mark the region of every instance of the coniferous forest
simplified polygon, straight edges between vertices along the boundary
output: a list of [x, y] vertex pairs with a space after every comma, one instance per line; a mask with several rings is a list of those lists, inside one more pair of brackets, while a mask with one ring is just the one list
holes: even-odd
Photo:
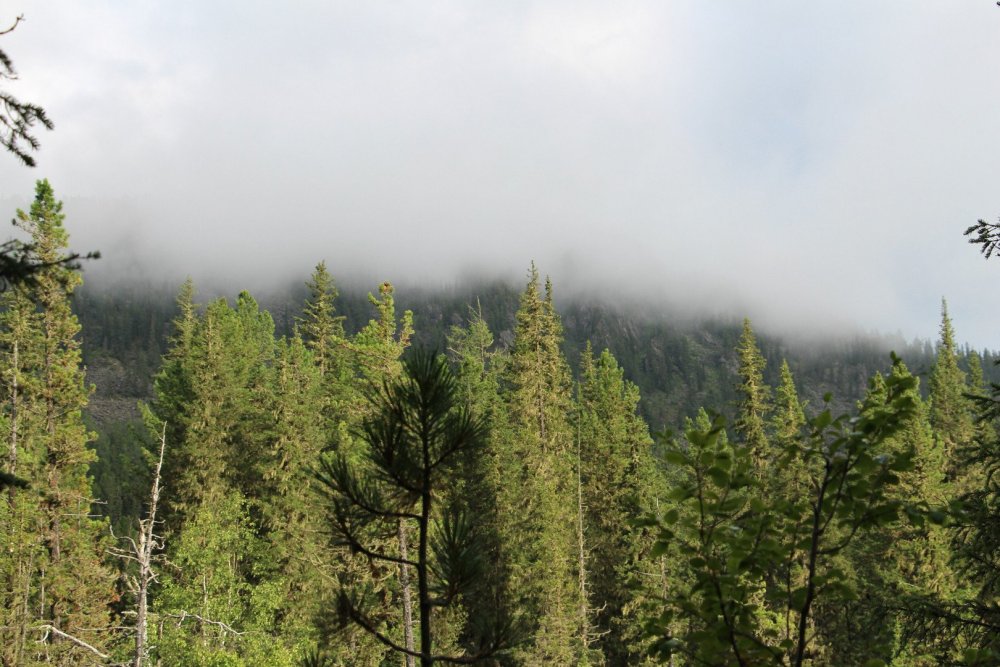
[[[1000, 665], [1000, 446], [994, 356], [960, 347], [944, 303], [938, 341], [927, 345], [863, 341], [809, 350], [756, 334], [749, 320], [676, 326], [591, 303], [559, 304], [558, 289], [532, 263], [521, 286], [477, 285], [467, 293], [417, 294], [405, 310], [392, 283], [381, 283], [364, 299], [340, 293], [330, 267], [317, 263], [301, 290], [290, 290], [265, 308], [248, 292], [203, 301], [190, 279], [167, 302], [157, 290], [88, 291], [71, 256], [63, 206], [47, 181], [39, 181], [30, 210], [16, 212], [35, 268], [3, 291], [0, 313], [0, 433], [6, 443], [0, 504], [0, 664], [21, 665], [305, 666], [336, 665]], [[989, 252], [991, 226], [981, 222], [979, 242]]]

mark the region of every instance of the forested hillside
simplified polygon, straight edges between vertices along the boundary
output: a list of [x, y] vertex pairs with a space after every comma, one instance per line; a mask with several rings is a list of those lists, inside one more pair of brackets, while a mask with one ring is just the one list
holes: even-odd
[[757, 336], [750, 321], [673, 324], [668, 314], [633, 316], [608, 304], [558, 301], [558, 289], [532, 265], [522, 286], [490, 285], [404, 297], [386, 282], [364, 297], [340, 294], [325, 264], [317, 264], [301, 292], [269, 296], [266, 308], [248, 292], [204, 300], [189, 280], [168, 300], [157, 290], [80, 290], [80, 272], [64, 263], [67, 241], [61, 205], [43, 180], [30, 211], [17, 214], [42, 263], [37, 276], [5, 291], [0, 324], [1, 432], [7, 443], [1, 504], [2, 664], [265, 665], [501, 664], [1000, 665], [996, 601], [996, 422], [988, 386], [994, 356], [960, 349], [945, 308], [937, 343], [904, 345], [893, 356], [878, 339], [812, 346]]
[[[640, 412], [653, 429], [673, 428], [704, 405], [731, 416], [737, 400], [737, 343], [741, 330], [740, 318], [695, 320], [687, 316], [675, 318], [668, 309], [634, 312], [604, 301], [587, 302], [565, 297], [557, 305], [565, 330], [563, 352], [569, 360], [578, 359], [588, 340], [595, 349], [611, 349], [627, 375], [641, 390]], [[98, 280], [95, 285], [85, 284], [74, 296], [74, 308], [87, 334], [82, 337], [83, 359], [96, 390], [89, 411], [101, 424], [114, 421], [135, 410], [135, 400], [151, 396], [152, 377], [167, 346], [175, 305], [176, 288], [159, 283]], [[847, 410], [862, 396], [873, 373], [889, 369], [889, 351], [896, 351], [918, 376], [926, 377], [935, 361], [934, 342], [858, 333], [813, 342], [787, 341], [778, 336], [758, 335], [759, 344], [767, 360], [779, 360], [764, 369], [765, 380], [774, 386], [780, 378], [780, 359], [787, 359], [800, 382], [803, 400], [818, 406], [824, 394], [831, 391], [836, 409]], [[399, 307], [414, 312], [414, 345], [445, 351], [450, 327], [464, 325], [478, 313], [495, 333], [498, 347], [511, 347], [520, 288], [510, 284], [486, 281], [432, 291], [420, 288], [401, 288], [396, 296]], [[296, 317], [308, 295], [303, 287], [269, 291], [260, 302], [272, 314], [278, 336], [292, 334]], [[340, 289], [336, 305], [347, 333], [356, 333], [372, 315], [367, 290]], [[978, 350], [988, 381], [1000, 380], [993, 350]], [[968, 372], [969, 347], [958, 350], [960, 366]]]

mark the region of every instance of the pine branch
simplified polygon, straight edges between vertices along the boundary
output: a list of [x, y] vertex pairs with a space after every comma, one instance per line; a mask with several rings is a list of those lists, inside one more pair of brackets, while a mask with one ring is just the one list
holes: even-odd
[[407, 649], [382, 633], [370, 619], [354, 606], [345, 596], [341, 597], [341, 608], [351, 620], [369, 633], [378, 641], [389, 648], [402, 654], [433, 662], [441, 662], [453, 664], [474, 664], [494, 655], [506, 647], [503, 639], [498, 639], [482, 650], [475, 654], [466, 656], [428, 655], [422, 652]]

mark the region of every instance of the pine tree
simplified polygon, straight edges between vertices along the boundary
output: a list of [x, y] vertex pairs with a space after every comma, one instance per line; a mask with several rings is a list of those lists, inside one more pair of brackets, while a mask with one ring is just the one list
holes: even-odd
[[[393, 286], [387, 282], [380, 284], [377, 296], [369, 293], [368, 300], [377, 313], [355, 336], [340, 342], [336, 339], [342, 329], [332, 311], [333, 285], [318, 267], [310, 286], [312, 295], [306, 311], [300, 321], [316, 353], [315, 341], [326, 332], [332, 332], [329, 358], [334, 361], [327, 367], [321, 387], [326, 418], [326, 444], [331, 456], [343, 456], [361, 471], [368, 466], [368, 445], [354, 435], [371, 413], [371, 405], [367, 397], [401, 375], [401, 357], [408, 347], [413, 333], [413, 316], [409, 310], [397, 317]], [[412, 600], [415, 596], [406, 572], [390, 564], [373, 562], [362, 555], [353, 553], [342, 543], [332, 546], [330, 579], [339, 586], [364, 588], [379, 603], [368, 610], [384, 630], [406, 642], [407, 627], [413, 628], [404, 618], [413, 618]], [[380, 665], [389, 650], [355, 625], [346, 629], [321, 618], [322, 656], [337, 663], [344, 662], [361, 665]], [[407, 551], [411, 537], [409, 528], [401, 523], [394, 538], [379, 539], [378, 548], [400, 553]]]
[[[458, 387], [443, 358], [420, 352], [406, 360], [404, 374], [372, 395], [372, 414], [365, 419], [362, 432], [372, 473], [353, 465], [344, 453], [322, 460], [316, 477], [329, 493], [334, 531], [354, 550], [377, 562], [393, 563], [416, 578], [420, 641], [411, 647], [387, 634], [368, 608], [372, 605], [359, 582], [345, 582], [338, 598], [337, 613], [400, 654], [418, 658], [421, 665], [447, 662], [473, 662], [493, 655], [510, 643], [509, 623], [495, 615], [474, 625], [485, 634], [466, 652], [442, 656], [434, 619], [457, 600], [466, 588], [484, 574], [485, 561], [473, 538], [472, 517], [460, 509], [443, 515], [436, 507], [437, 489], [463, 451], [479, 448], [485, 439], [485, 421], [475, 417], [457, 403]], [[413, 552], [396, 555], [384, 551], [376, 538], [390, 539], [400, 521], [412, 525], [416, 536]]]
[[940, 330], [941, 336], [938, 345], [935, 364], [931, 372], [929, 384], [930, 402], [930, 421], [936, 437], [940, 439], [946, 460], [947, 471], [950, 479], [956, 481], [961, 474], [958, 452], [971, 442], [974, 432], [971, 402], [964, 396], [968, 390], [965, 380], [965, 375], [958, 366], [958, 355], [952, 324], [948, 315], [946, 302], [942, 299], [942, 318]]
[[650, 567], [647, 556], [650, 542], [641, 529], [634, 526], [633, 520], [652, 507], [655, 495], [663, 488], [651, 454], [652, 441], [645, 423], [638, 415], [639, 391], [635, 385], [623, 379], [623, 371], [607, 348], [595, 360], [589, 342], [581, 358], [578, 435], [580, 449], [582, 529], [580, 548], [582, 594], [597, 632], [589, 640], [609, 664], [633, 664], [642, 657], [643, 642], [641, 624], [636, 614], [643, 599], [653, 598], [656, 580], [643, 575]]
[[15, 286], [5, 297], [3, 341], [9, 366], [3, 370], [8, 444], [7, 470], [28, 480], [31, 490], [8, 492], [1, 511], [4, 533], [10, 538], [11, 556], [0, 556], [6, 581], [4, 600], [10, 622], [0, 631], [5, 647], [4, 659], [16, 664], [75, 664], [94, 653], [80, 645], [105, 646], [110, 638], [110, 605], [114, 595], [112, 575], [103, 563], [105, 523], [91, 518], [92, 493], [87, 469], [94, 456], [86, 445], [92, 438], [81, 417], [89, 395], [81, 366], [79, 324], [71, 310], [70, 297], [82, 278], [63, 263], [68, 242], [61, 202], [57, 201], [48, 181], [37, 182], [35, 198], [29, 212], [17, 212], [16, 224], [29, 234], [39, 260], [48, 266], [28, 285]]
[[505, 352], [495, 349], [493, 335], [483, 317], [481, 307], [471, 311], [467, 327], [453, 326], [448, 336], [448, 351], [455, 367], [458, 393], [463, 404], [467, 405], [473, 415], [484, 420], [489, 427], [489, 434], [481, 450], [462, 459], [454, 476], [447, 481], [446, 503], [451, 507], [463, 507], [475, 518], [475, 538], [484, 550], [491, 565], [491, 576], [477, 581], [462, 602], [470, 618], [481, 617], [492, 609], [506, 608], [517, 595], [511, 588], [511, 573], [516, 554], [512, 553], [513, 537], [503, 531], [511, 525], [510, 518], [501, 506], [502, 498], [508, 497], [507, 485], [510, 479], [515, 479], [519, 465], [514, 449], [507, 409], [500, 392], [501, 381], [510, 357]]
[[758, 346], [749, 319], [743, 319], [743, 329], [738, 348], [740, 385], [739, 386], [740, 400], [735, 429], [750, 450], [760, 475], [766, 468], [771, 455], [766, 432], [766, 421], [771, 409], [771, 391], [763, 377], [766, 362]]
[[514, 542], [508, 547], [513, 556], [511, 588], [527, 598], [522, 602], [525, 615], [536, 625], [530, 646], [525, 647], [521, 659], [530, 664], [575, 664], [585, 659], [583, 638], [590, 630], [578, 615], [582, 604], [578, 582], [575, 487], [575, 451], [570, 417], [573, 410], [570, 370], [561, 352], [562, 326], [553, 304], [551, 283], [546, 281], [544, 298], [539, 292], [539, 274], [532, 264], [516, 317], [515, 338], [508, 379], [510, 386], [508, 401], [517, 466], [514, 477], [508, 480], [499, 504], [510, 523], [502, 529]]
[[800, 402], [793, 377], [787, 361], [783, 359], [780, 371], [780, 383], [775, 392], [774, 409], [771, 419], [771, 430], [776, 448], [783, 448], [788, 444], [799, 438], [806, 423], [806, 418], [802, 403]]
[[351, 371], [346, 337], [343, 323], [344, 317], [336, 314], [335, 301], [339, 294], [332, 277], [328, 272], [324, 262], [319, 262], [306, 285], [310, 293], [301, 316], [297, 318], [298, 328], [303, 340], [312, 353], [322, 386], [322, 413], [325, 438], [328, 443], [336, 443], [347, 413], [350, 396]]

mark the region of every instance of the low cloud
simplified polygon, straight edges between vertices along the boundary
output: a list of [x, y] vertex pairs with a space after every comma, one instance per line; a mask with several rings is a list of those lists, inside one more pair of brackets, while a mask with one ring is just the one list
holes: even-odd
[[934, 338], [941, 296], [947, 296], [961, 338], [980, 346], [999, 347], [994, 321], [1000, 302], [993, 289], [1000, 268], [981, 261], [960, 235], [976, 218], [1000, 215], [994, 175], [1000, 171], [1000, 88], [1000, 12], [991, 2], [912, 2], [904, 8], [873, 4], [758, 2], [747, 6], [698, 2], [552, 3], [294, 3], [279, 10], [269, 3], [140, 3], [37, 0], [20, 8], [28, 20], [2, 42], [21, 73], [15, 92], [46, 107], [57, 129], [43, 135], [37, 170], [0, 160], [0, 197], [30, 197], [33, 178], [48, 177], [66, 203], [75, 248], [101, 248], [105, 258], [87, 271], [152, 274], [260, 285], [304, 278], [320, 258], [340, 276], [447, 284], [472, 271], [520, 281], [531, 259], [553, 276], [558, 291], [702, 312], [751, 315], [763, 329], [823, 332], [856, 328]]

